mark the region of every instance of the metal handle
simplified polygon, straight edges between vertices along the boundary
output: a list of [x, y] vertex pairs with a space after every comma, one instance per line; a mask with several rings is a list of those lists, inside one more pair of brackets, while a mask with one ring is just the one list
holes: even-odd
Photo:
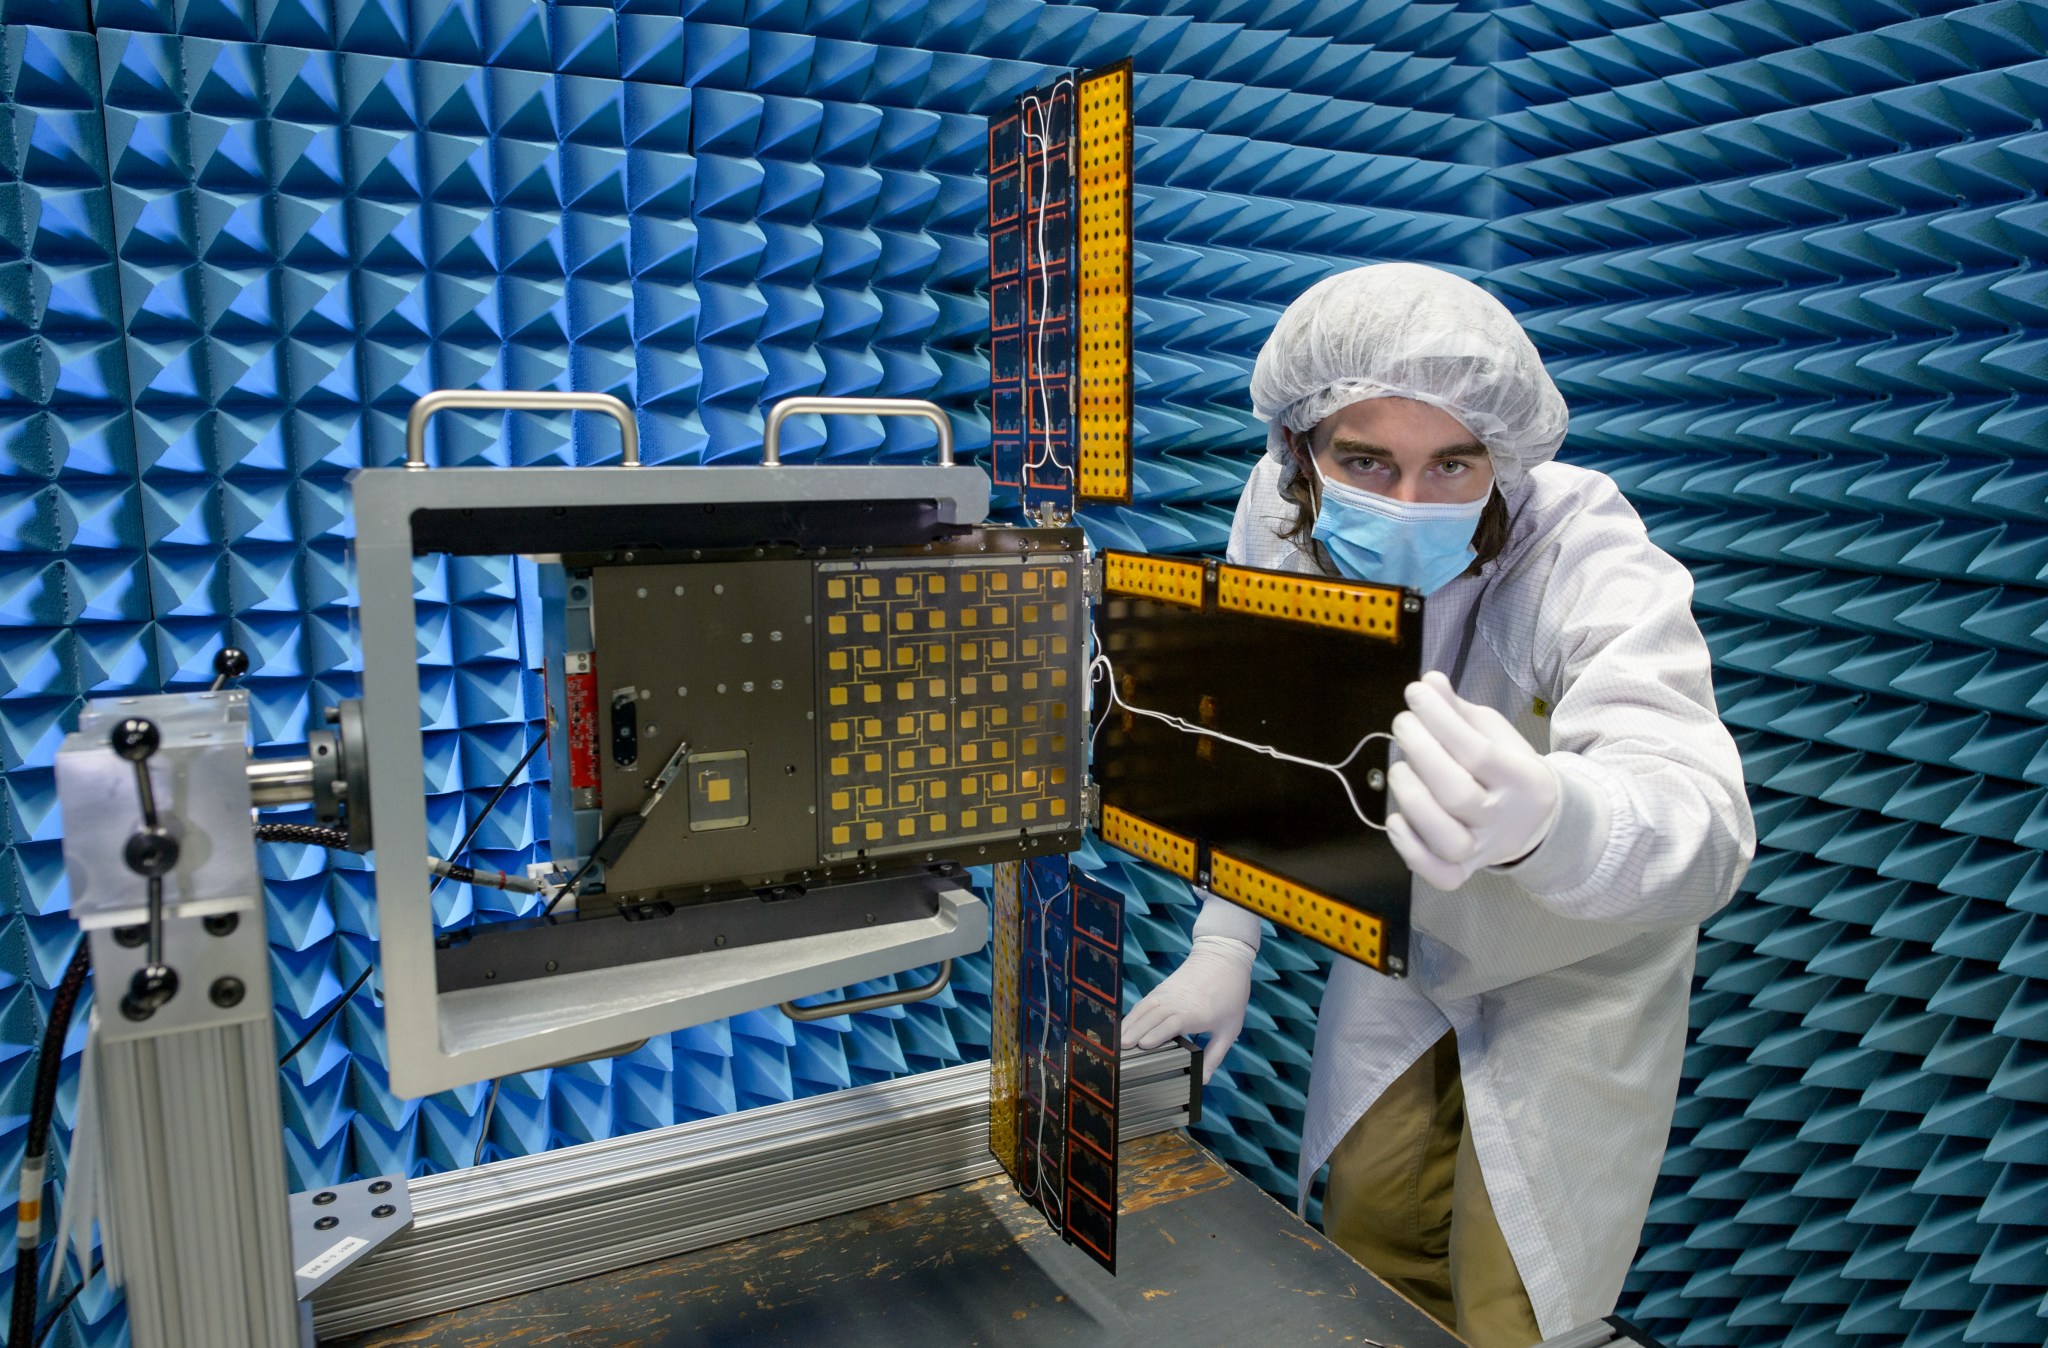
[[622, 466], [640, 467], [637, 428], [630, 408], [614, 395], [597, 393], [473, 390], [434, 390], [421, 397], [410, 410], [407, 421], [405, 466], [409, 469], [426, 469], [425, 434], [427, 423], [435, 413], [446, 410], [575, 411], [602, 412], [617, 421], [622, 435]]
[[784, 399], [773, 406], [766, 419], [762, 462], [764, 466], [780, 466], [779, 441], [781, 424], [788, 416], [803, 414], [838, 415], [914, 416], [929, 420], [938, 430], [939, 466], [954, 467], [953, 439], [949, 420], [943, 410], [929, 401], [909, 399], [880, 399], [805, 396]]
[[876, 1010], [926, 999], [937, 994], [949, 985], [953, 961], [948, 958], [940, 962], [936, 976], [928, 983], [915, 988], [809, 1006], [799, 1006], [792, 1002], [782, 1002], [779, 1009], [791, 1019], [801, 1021], [817, 1021], [835, 1016]]

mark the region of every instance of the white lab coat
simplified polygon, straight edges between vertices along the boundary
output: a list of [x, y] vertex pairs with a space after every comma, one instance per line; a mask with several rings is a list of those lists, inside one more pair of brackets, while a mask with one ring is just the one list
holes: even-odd
[[[1423, 666], [1453, 673], [1470, 632], [1458, 693], [1501, 711], [1559, 771], [1563, 810], [1547, 841], [1517, 867], [1480, 873], [1451, 893], [1414, 879], [1411, 976], [1395, 981], [1339, 956], [1321, 1006], [1299, 1175], [1302, 1192], [1367, 1106], [1447, 1029], [1454, 1031], [1475, 1146], [1493, 1205], [1545, 1337], [1612, 1313], [1636, 1249], [1676, 1102], [1698, 925], [1730, 900], [1756, 844], [1737, 750], [1714, 709], [1709, 654], [1690, 611], [1690, 575], [1650, 541], [1639, 518], [1606, 475], [1552, 462], [1535, 468], [1510, 498], [1511, 541], [1480, 576], [1458, 578], [1426, 601]], [[1277, 491], [1278, 465], [1262, 458], [1239, 503], [1228, 557], [1269, 569], [1314, 570], [1298, 549], [1274, 535], [1294, 513]], [[1258, 943], [1258, 918], [1212, 896], [1195, 929]]]

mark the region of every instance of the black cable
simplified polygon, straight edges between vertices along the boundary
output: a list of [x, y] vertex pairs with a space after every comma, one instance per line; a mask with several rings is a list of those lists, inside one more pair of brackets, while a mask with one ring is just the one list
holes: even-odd
[[257, 840], [266, 842], [303, 844], [341, 850], [347, 850], [348, 836], [341, 830], [301, 824], [271, 822], [258, 824], [256, 828]]
[[[506, 794], [546, 739], [544, 734], [534, 740], [520, 760], [497, 788], [450, 855], [451, 860], [462, 855], [492, 811]], [[376, 966], [372, 960], [349, 988], [279, 1060], [279, 1067], [286, 1065], [331, 1022], [368, 981]], [[429, 891], [430, 897], [439, 887], [443, 877], [437, 877]], [[266, 827], [299, 827], [303, 826], [279, 825]]]
[[490, 1086], [482, 1113], [482, 1124], [472, 1163], [473, 1167], [480, 1163], [484, 1151], [497, 1097], [503, 1078], [494, 1078]]
[[547, 738], [545, 734], [534, 740], [520, 760], [496, 789], [455, 848], [448, 856], [449, 861], [459, 860], [485, 821], [507, 792]]
[[368, 981], [376, 966], [374, 962], [369, 963], [341, 998], [337, 999], [289, 1050], [279, 1060], [278, 1066], [282, 1067], [287, 1064], [331, 1022]]
[[[40, 1207], [44, 1162], [62, 1064], [63, 1047], [75, 1008], [81, 995], [90, 966], [90, 944], [83, 936], [56, 990], [38, 1061], [22, 1168], [21, 1204]], [[31, 1343], [37, 1316], [39, 1227], [25, 1239], [17, 1235], [17, 1253], [9, 1343]]]
[[58, 1301], [49, 1313], [32, 1341], [30, 1348], [40, 1348], [71, 1305], [91, 1281], [104, 1267], [104, 1256], [96, 1256], [90, 1269], [84, 1279], [73, 1285]]

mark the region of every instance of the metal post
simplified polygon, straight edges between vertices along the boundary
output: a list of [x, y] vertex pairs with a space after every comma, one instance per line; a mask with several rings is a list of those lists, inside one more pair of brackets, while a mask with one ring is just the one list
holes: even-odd
[[[229, 691], [100, 700], [88, 705], [57, 758], [57, 783], [67, 825], [64, 850], [74, 916], [90, 938], [96, 980], [102, 989], [132, 989], [127, 997], [102, 996], [94, 1011], [106, 1165], [104, 1242], [109, 1280], [124, 1287], [134, 1348], [276, 1348], [296, 1342], [298, 1334], [264, 908], [250, 820], [246, 693]], [[177, 841], [161, 868], [134, 866], [136, 820], [146, 838], [161, 806], [160, 833]], [[145, 759], [153, 787], [145, 796], [120, 748], [141, 749], [134, 731], [145, 723], [159, 740]], [[163, 969], [152, 997], [131, 991], [150, 965]], [[160, 950], [142, 922], [161, 928]]]

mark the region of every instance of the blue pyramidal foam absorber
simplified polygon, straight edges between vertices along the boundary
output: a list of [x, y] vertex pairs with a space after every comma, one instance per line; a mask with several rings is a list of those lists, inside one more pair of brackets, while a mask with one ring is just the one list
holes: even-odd
[[[198, 685], [224, 640], [251, 651], [253, 719], [265, 747], [297, 745], [317, 708], [357, 692], [345, 473], [398, 460], [405, 408], [431, 386], [605, 389], [635, 405], [650, 462], [731, 463], [758, 455], [763, 404], [793, 393], [937, 397], [965, 454], [987, 456], [981, 115], [1066, 69], [1131, 57], [1136, 73], [1135, 499], [1084, 519], [1098, 545], [1217, 551], [1262, 434], [1243, 387], [1280, 307], [1332, 269], [1397, 258], [1476, 274], [1519, 309], [1575, 410], [1568, 455], [1614, 474], [1664, 544], [1693, 568], [1723, 711], [1743, 746], [1763, 844], [1747, 887], [1702, 940], [1694, 1035], [1670, 1156], [1623, 1306], [1675, 1343], [2040, 1343], [2047, 1334], [2043, 1143], [2048, 1137], [2048, 762], [2048, 480], [2034, 462], [2048, 423], [2043, 11], [2026, 0], [1965, 6], [1749, 0], [1702, 9], [1593, 0], [1525, 4], [1230, 0], [1221, 6], [914, 3], [602, 4], [58, 1], [1, 5], [0, 94], [17, 128], [0, 226], [18, 264], [0, 312], [0, 890], [14, 990], [5, 1042], [21, 1056], [70, 947], [50, 758], [83, 696]], [[281, 1073], [294, 1183], [461, 1165], [731, 1110], [980, 1056], [988, 1040], [988, 971], [971, 960], [932, 1004], [807, 1026], [755, 1014], [676, 1034], [614, 1062], [508, 1079], [483, 1138], [481, 1086], [410, 1103], [389, 1098], [375, 990], [357, 994]], [[452, 847], [540, 726], [533, 593], [516, 567], [428, 563], [417, 575], [430, 830]], [[1277, 1194], [1291, 1191], [1323, 956], [1269, 937], [1245, 1034], [1209, 1090], [1204, 1139]], [[374, 902], [360, 862], [280, 847], [265, 853], [281, 1048], [334, 1007], [374, 953]], [[1090, 848], [1080, 864], [1125, 894], [1130, 996], [1155, 987], [1184, 951], [1194, 900], [1180, 881]], [[601, 426], [479, 417], [436, 424], [436, 463], [600, 463], [618, 451]], [[474, 856], [507, 870], [546, 853], [545, 784], [528, 771], [478, 832]], [[791, 459], [862, 463], [924, 454], [921, 432], [850, 421], [791, 430]], [[95, 1283], [72, 1306], [57, 1341], [110, 1345], [126, 1335], [117, 1297]], [[518, 912], [516, 898], [443, 885], [436, 914], [448, 926]], [[17, 1165], [28, 1077], [16, 1073], [0, 1158]]]

